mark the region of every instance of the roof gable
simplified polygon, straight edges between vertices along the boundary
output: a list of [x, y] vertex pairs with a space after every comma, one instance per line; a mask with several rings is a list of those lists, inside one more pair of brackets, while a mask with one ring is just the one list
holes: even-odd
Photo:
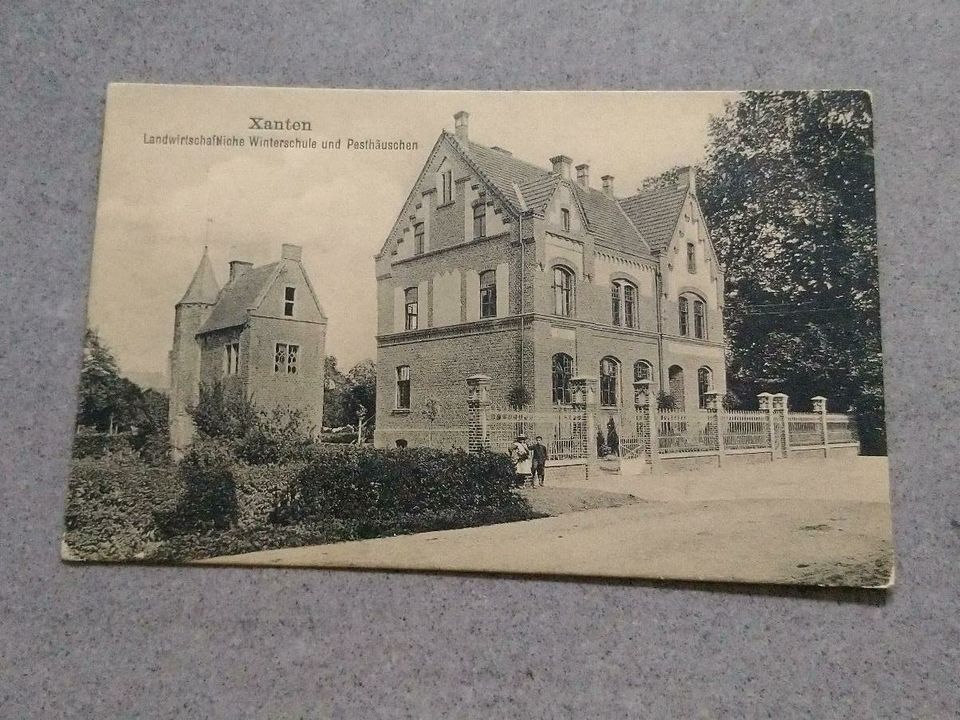
[[659, 252], [668, 246], [672, 238], [689, 190], [684, 186], [670, 185], [641, 192], [618, 201], [619, 205], [644, 237], [654, 252]]

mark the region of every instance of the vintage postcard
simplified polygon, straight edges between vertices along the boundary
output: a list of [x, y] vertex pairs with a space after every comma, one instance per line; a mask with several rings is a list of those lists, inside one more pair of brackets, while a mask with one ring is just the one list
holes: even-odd
[[115, 84], [108, 89], [87, 329], [62, 549], [65, 560], [364, 568], [882, 587], [892, 583], [893, 555], [883, 406], [871, 96], [864, 91], [704, 92], [458, 92], [296, 89]]

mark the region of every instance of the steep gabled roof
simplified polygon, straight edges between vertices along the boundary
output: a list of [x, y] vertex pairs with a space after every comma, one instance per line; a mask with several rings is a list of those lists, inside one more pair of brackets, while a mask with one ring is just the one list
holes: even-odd
[[220, 288], [205, 246], [201, 260], [185, 293], [178, 304], [212, 304], [216, 302]]
[[660, 252], [669, 244], [677, 225], [688, 190], [685, 186], [671, 185], [640, 192], [617, 202], [650, 245], [653, 252]]
[[634, 253], [638, 251], [649, 253], [651, 249], [642, 234], [621, 208], [616, 199], [603, 192], [574, 183], [570, 183], [587, 217], [588, 230], [596, 239], [600, 245], [621, 251]]
[[199, 331], [200, 334], [245, 324], [249, 318], [249, 311], [257, 307], [262, 297], [277, 275], [281, 261], [250, 269], [224, 287], [210, 316]]
[[[505, 152], [497, 150], [469, 141], [462, 141], [452, 134], [446, 133], [456, 147], [460, 149], [466, 161], [476, 169], [482, 178], [492, 186], [515, 213], [521, 210], [514, 188], [515, 185], [521, 188], [528, 209], [535, 210], [535, 206], [531, 203], [531, 199], [541, 198], [552, 173], [525, 161], [520, 160]], [[531, 195], [528, 199], [525, 187], [529, 188]]]

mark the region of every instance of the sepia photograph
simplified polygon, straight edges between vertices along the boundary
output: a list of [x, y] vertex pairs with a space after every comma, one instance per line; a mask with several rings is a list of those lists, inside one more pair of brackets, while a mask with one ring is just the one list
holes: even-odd
[[695, 92], [400, 91], [111, 84], [107, 93], [90, 293], [62, 547], [64, 561], [377, 569], [886, 588], [893, 583], [894, 567], [884, 411], [871, 94], [862, 90]]

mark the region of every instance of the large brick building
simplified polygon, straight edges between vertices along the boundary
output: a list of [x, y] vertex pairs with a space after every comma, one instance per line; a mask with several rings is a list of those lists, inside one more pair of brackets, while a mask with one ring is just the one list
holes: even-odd
[[478, 373], [490, 376], [493, 404], [508, 405], [512, 387], [524, 386], [534, 412], [569, 403], [569, 379], [575, 375], [596, 378], [602, 424], [633, 402], [633, 380], [649, 377], [654, 392], [667, 391], [687, 410], [702, 405], [706, 390], [726, 391], [722, 314], [723, 278], [697, 198], [694, 171], [687, 169], [677, 184], [618, 198], [611, 175], [602, 176], [602, 190], [591, 187], [590, 168], [558, 153], [548, 170], [517, 158], [504, 148], [483, 146], [470, 139], [467, 112], [455, 115], [455, 131], [441, 133], [376, 260], [379, 317], [376, 442], [381, 446], [416, 436], [425, 426], [423, 409], [428, 400], [435, 401], [441, 427], [465, 427], [467, 414], [466, 377]]
[[280, 261], [257, 267], [242, 261], [230, 261], [228, 283], [220, 289], [206, 250], [184, 296], [176, 306], [173, 345], [170, 355], [171, 388], [169, 414], [170, 436], [175, 456], [180, 456], [193, 437], [194, 425], [187, 409], [198, 401], [200, 384], [211, 386], [220, 382], [225, 394], [245, 394], [264, 410], [281, 407], [301, 410], [319, 431], [322, 424], [326, 319], [301, 261], [301, 247], [283, 243]]

